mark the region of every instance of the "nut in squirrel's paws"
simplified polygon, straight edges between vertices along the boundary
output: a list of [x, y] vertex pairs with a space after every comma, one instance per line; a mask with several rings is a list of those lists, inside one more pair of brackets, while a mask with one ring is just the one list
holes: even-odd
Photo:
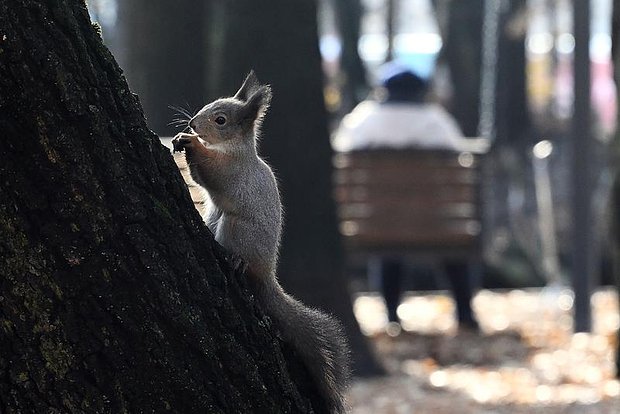
[[181, 152], [188, 147], [192, 145], [198, 141], [198, 135], [185, 133], [179, 133], [173, 138], [172, 142], [173, 148], [173, 152]]

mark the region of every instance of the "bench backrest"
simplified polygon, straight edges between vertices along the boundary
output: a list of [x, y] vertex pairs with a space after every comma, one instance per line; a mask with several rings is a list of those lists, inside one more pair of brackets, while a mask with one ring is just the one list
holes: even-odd
[[403, 150], [369, 150], [340, 153], [335, 156], [335, 198], [337, 202], [341, 233], [349, 250], [364, 251], [389, 251], [416, 252], [423, 251], [435, 253], [475, 251], [479, 249], [481, 224], [480, 181], [480, 155], [473, 152], [407, 149]]

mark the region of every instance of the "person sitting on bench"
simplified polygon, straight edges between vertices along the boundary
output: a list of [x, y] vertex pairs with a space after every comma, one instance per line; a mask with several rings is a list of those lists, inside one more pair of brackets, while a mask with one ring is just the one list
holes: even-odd
[[[364, 149], [395, 148], [456, 149], [463, 136], [457, 123], [440, 104], [426, 102], [428, 82], [409, 68], [396, 62], [384, 64], [381, 81], [383, 100], [365, 100], [345, 116], [334, 136], [333, 143], [334, 149], [340, 152], [355, 151]], [[472, 290], [472, 273], [466, 261], [460, 260], [447, 261], [443, 262], [445, 273], [448, 277], [455, 300], [459, 327], [478, 330], [478, 325], [471, 308]], [[404, 261], [400, 256], [381, 256], [374, 261], [382, 282], [381, 287], [386, 304], [390, 325], [398, 324], [397, 308], [401, 300], [403, 275], [405, 270]]]

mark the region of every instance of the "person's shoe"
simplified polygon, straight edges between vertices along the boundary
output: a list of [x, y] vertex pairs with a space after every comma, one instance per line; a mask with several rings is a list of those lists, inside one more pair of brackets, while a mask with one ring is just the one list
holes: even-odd
[[402, 327], [399, 322], [390, 322], [386, 325], [385, 330], [388, 336], [392, 337], [396, 337], [397, 336], [401, 333], [402, 329]]

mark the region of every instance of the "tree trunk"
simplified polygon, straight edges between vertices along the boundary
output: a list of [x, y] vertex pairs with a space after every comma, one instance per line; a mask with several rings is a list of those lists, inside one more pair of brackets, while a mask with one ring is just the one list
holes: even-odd
[[399, 2], [396, 0], [386, 0], [386, 27], [385, 27], [387, 39], [387, 46], [386, 63], [395, 59], [395, 46], [394, 41], [397, 30], [396, 25], [396, 17], [398, 12]]
[[[614, 271], [617, 290], [620, 297], [620, 170], [618, 167], [620, 160], [620, 128], [618, 125], [614, 141], [612, 146], [613, 156], [613, 162], [612, 164], [615, 169], [615, 176], [611, 199], [611, 213], [612, 221], [611, 230], [613, 233], [609, 240], [612, 240]], [[614, 78], [617, 90], [620, 83], [620, 6], [614, 1], [612, 15], [612, 55], [614, 67]], [[616, 355], [616, 376], [620, 379], [620, 330], [619, 328]], [[617, 120], [620, 121], [620, 105], [618, 111]]]
[[213, 66], [211, 94], [215, 97], [233, 93], [249, 69], [254, 68], [260, 80], [272, 84], [274, 97], [263, 128], [261, 152], [274, 168], [280, 182], [285, 214], [285, 223], [278, 275], [286, 290], [308, 304], [331, 312], [343, 322], [353, 351], [353, 369], [358, 376], [380, 372], [353, 315], [351, 301], [343, 273], [341, 244], [331, 191], [331, 150], [328, 137], [327, 118], [322, 95], [322, 76], [316, 26], [316, 3], [311, 0], [294, 1], [280, 0], [271, 1], [270, 8], [252, 0], [233, 0], [225, 2], [214, 2], [214, 24], [219, 26], [216, 42], [211, 45]]
[[526, 58], [525, 48], [526, 30], [526, 0], [516, 0], [510, 2], [507, 12], [502, 14], [500, 21], [500, 30], [498, 42], [498, 61], [497, 68], [495, 136], [503, 144], [507, 144], [517, 149], [518, 153], [529, 154], [530, 147], [533, 143], [531, 139], [531, 122], [527, 97]]
[[362, 10], [362, 6], [359, 0], [334, 0], [334, 8], [340, 34], [342, 41], [342, 50], [340, 62], [341, 70], [344, 74], [345, 80], [343, 87], [343, 103], [340, 109], [341, 114], [346, 114], [365, 98], [369, 91], [366, 76], [365, 68], [358, 52], [358, 45], [360, 34], [360, 29]]
[[[613, 268], [618, 296], [620, 296], [620, 177], [617, 171], [617, 162], [615, 163], [616, 172], [611, 197], [611, 217], [612, 221], [611, 225], [612, 237], [610, 238], [612, 245], [612, 249]], [[616, 377], [620, 379], [620, 328], [617, 334], [616, 365]], [[617, 147], [615, 158], [618, 160]], [[615, 140], [619, 140], [617, 136]], [[617, 60], [615, 60], [617, 66]]]
[[305, 370], [292, 351], [270, 327], [270, 322], [254, 303], [243, 276], [230, 271], [224, 250], [216, 244], [193, 206], [184, 183], [169, 153], [148, 129], [136, 97], [129, 90], [116, 63], [91, 24], [84, 3], [78, 0], [5, 0], [0, 5], [0, 317], [0, 413], [120, 412], [244, 412], [295, 413], [324, 412], [324, 406]]
[[171, 107], [180, 107], [190, 112], [194, 111], [202, 105], [205, 99], [205, 80], [206, 18], [205, 1], [199, 0], [154, 1], [149, 0], [118, 1], [119, 12], [118, 31], [120, 35], [118, 42], [119, 48], [113, 51], [125, 73], [132, 90], [140, 96], [149, 127], [159, 134], [171, 136], [180, 130], [169, 122], [175, 117], [175, 111]]
[[453, 90], [453, 98], [449, 109], [458, 122], [465, 136], [473, 137], [478, 134], [480, 92], [481, 58], [482, 35], [481, 30], [483, 19], [483, 0], [451, 0], [449, 7], [449, 14], [443, 55], [448, 65], [451, 77]]

